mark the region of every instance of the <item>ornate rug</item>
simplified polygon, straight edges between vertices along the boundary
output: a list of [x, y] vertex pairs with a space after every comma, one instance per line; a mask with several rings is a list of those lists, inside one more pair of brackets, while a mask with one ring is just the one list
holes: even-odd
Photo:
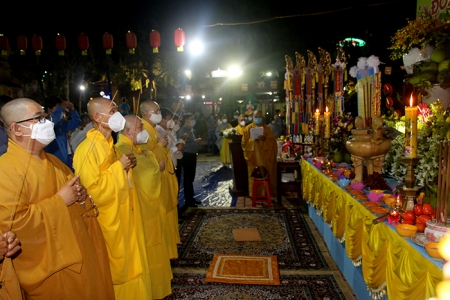
[[165, 300], [181, 299], [234, 300], [283, 300], [322, 299], [345, 300], [348, 296], [344, 295], [333, 275], [281, 275], [280, 281], [281, 285], [277, 286], [263, 285], [243, 285], [216, 283], [206, 283], [204, 280], [205, 276], [202, 274], [187, 274], [173, 273], [174, 277], [172, 281], [172, 288], [173, 294], [165, 298]]
[[249, 284], [272, 285], [280, 285], [277, 256], [259, 256], [237, 255], [227, 255], [215, 254], [212, 262], [209, 268], [205, 281], [208, 282], [233, 283], [238, 284]]
[[[331, 270], [308, 226], [301, 210], [297, 209], [265, 209], [197, 208], [189, 212], [180, 226], [181, 243], [178, 247], [179, 258], [172, 261], [172, 267], [179, 268], [208, 268], [215, 254], [256, 255], [262, 256], [266, 255], [277, 255], [280, 270]], [[234, 242], [232, 230], [236, 228], [257, 228], [261, 236], [262, 242]]]

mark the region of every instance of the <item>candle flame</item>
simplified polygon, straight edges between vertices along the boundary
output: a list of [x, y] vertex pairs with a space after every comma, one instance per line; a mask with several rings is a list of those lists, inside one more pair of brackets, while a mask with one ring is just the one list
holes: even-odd
[[413, 97], [411, 93], [410, 102], [410, 107], [414, 106], [413, 105]]
[[319, 109], [316, 109], [316, 113], [319, 113]]
[[326, 106], [326, 112], [328, 112], [328, 106]]

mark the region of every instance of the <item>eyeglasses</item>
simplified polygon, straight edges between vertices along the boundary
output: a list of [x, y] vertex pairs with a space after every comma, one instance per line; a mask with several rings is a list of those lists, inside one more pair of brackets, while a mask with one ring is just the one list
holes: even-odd
[[49, 116], [46, 115], [48, 114], [42, 114], [42, 115], [34, 117], [28, 119], [22, 120], [15, 122], [17, 124], [28, 121], [36, 121], [40, 123], [45, 123], [46, 121], [47, 120], [52, 121], [52, 119], [51, 115]]

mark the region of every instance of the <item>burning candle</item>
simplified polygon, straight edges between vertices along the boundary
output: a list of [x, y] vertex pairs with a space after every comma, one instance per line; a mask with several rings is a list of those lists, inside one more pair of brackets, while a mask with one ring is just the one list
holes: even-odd
[[315, 124], [314, 133], [316, 135], [320, 135], [320, 114], [319, 109], [316, 109], [316, 111], [314, 115], [315, 120]]
[[413, 98], [411, 93], [410, 102], [410, 107], [405, 107], [405, 157], [416, 158], [417, 156], [417, 124], [418, 110], [417, 106], [413, 106]]
[[325, 130], [324, 134], [324, 138], [330, 138], [330, 118], [331, 114], [328, 110], [328, 106], [326, 106], [326, 112], [324, 114]]

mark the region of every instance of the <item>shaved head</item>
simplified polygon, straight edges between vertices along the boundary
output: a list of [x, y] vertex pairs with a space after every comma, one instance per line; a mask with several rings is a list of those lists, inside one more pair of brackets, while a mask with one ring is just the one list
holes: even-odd
[[136, 140], [137, 134], [143, 130], [143, 124], [142, 119], [135, 115], [126, 115], [124, 117], [126, 121], [125, 127], [122, 131], [121, 134], [122, 134], [130, 139], [133, 143], [134, 144], [136, 144]]
[[125, 120], [126, 120], [125, 129], [129, 129], [135, 131], [136, 131], [136, 128], [139, 128], [140, 124], [142, 124], [142, 119], [135, 115], [128, 115], [124, 116]]
[[91, 119], [94, 120], [94, 117], [95, 113], [110, 113], [110, 110], [115, 107], [116, 107], [117, 110], [117, 105], [112, 101], [108, 99], [102, 97], [98, 97], [93, 99], [88, 102], [87, 107], [88, 113]]
[[145, 100], [147, 101], [143, 101], [140, 105], [140, 112], [141, 116], [144, 116], [148, 111], [153, 112], [155, 112], [159, 110], [159, 106], [156, 102], [149, 100]]
[[27, 98], [18, 98], [8, 102], [2, 107], [1, 112], [1, 117], [4, 123], [5, 123], [5, 127], [9, 127], [13, 123], [31, 117], [36, 112], [30, 111], [31, 107], [29, 106], [34, 106], [35, 110], [36, 109], [41, 106], [37, 102], [31, 99]]
[[262, 118], [263, 115], [261, 110], [255, 110], [253, 114], [253, 118]]

